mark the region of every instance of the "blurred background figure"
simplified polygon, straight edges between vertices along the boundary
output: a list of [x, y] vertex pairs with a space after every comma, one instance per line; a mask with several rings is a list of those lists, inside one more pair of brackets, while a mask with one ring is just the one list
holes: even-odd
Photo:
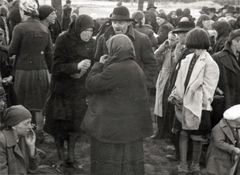
[[63, 6], [62, 21], [61, 25], [62, 31], [67, 31], [70, 23], [71, 22], [70, 18], [72, 10], [71, 5], [71, 0], [66, 0], [66, 4]]

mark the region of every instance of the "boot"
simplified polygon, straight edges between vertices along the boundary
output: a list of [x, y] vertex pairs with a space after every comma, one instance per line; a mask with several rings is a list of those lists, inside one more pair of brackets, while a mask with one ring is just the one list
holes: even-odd
[[163, 121], [162, 117], [157, 116], [157, 128], [153, 135], [149, 138], [154, 139], [160, 139], [161, 138], [160, 133], [160, 131], [161, 125]]
[[65, 168], [65, 162], [64, 147], [64, 139], [61, 138], [61, 136], [56, 137], [54, 138], [57, 149], [58, 155], [59, 160], [58, 161], [55, 165], [52, 166], [54, 169], [60, 173], [64, 172]]

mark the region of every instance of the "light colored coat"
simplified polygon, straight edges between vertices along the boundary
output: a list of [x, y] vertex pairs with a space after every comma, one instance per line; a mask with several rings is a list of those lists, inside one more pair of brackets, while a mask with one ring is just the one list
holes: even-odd
[[175, 97], [179, 101], [183, 101], [183, 107], [179, 110], [176, 106], [175, 109], [178, 120], [182, 122], [182, 129], [191, 130], [195, 130], [199, 129], [200, 121], [201, 123], [201, 118], [202, 110], [212, 111], [211, 103], [213, 100], [213, 96], [218, 83], [219, 75], [219, 70], [217, 65], [208, 52], [203, 51], [200, 55], [194, 67], [188, 84], [185, 91], [185, 82], [187, 74], [188, 74], [189, 66], [194, 54], [187, 55], [185, 59], [181, 63], [181, 67], [178, 74], [173, 90], [169, 97], [169, 101], [172, 101]]

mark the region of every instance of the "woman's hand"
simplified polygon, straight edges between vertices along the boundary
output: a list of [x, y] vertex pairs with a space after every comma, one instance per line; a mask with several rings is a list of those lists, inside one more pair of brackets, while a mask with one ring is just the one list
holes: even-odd
[[175, 97], [172, 101], [172, 102], [176, 107], [181, 108], [182, 108], [182, 102], [177, 100]]
[[106, 54], [100, 57], [100, 61], [99, 62], [103, 64], [105, 64], [108, 59], [108, 55]]
[[25, 135], [25, 140], [28, 146], [30, 147], [34, 146], [35, 148], [36, 136], [36, 135], [34, 131], [33, 130], [32, 128], [29, 132], [29, 133], [26, 137]]
[[83, 60], [82, 61], [78, 63], [78, 70], [82, 70], [86, 71], [91, 65], [91, 60], [87, 59]]
[[8, 77], [6, 77], [2, 79], [3, 86], [4, 85], [8, 85], [12, 83], [13, 77], [11, 75]]

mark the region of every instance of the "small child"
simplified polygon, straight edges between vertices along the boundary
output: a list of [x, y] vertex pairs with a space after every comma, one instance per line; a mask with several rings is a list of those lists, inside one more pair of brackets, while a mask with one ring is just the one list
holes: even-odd
[[208, 175], [224, 175], [229, 174], [230, 169], [232, 168], [235, 162], [236, 155], [238, 156], [240, 155], [239, 138], [238, 129], [240, 129], [240, 104], [239, 104], [230, 108], [224, 112], [223, 116], [224, 116], [216, 126], [212, 129], [210, 145], [207, 151], [207, 166], [206, 168]]

